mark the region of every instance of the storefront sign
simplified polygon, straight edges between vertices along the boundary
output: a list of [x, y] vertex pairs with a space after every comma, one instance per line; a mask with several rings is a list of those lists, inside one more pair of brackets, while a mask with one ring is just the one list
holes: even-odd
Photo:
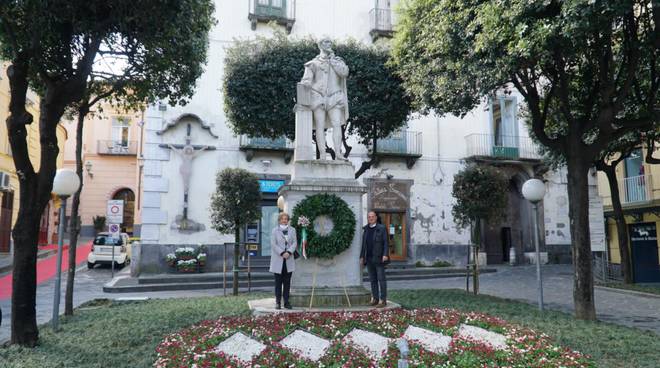
[[372, 209], [379, 211], [407, 211], [409, 204], [409, 185], [405, 182], [399, 182], [385, 181], [383, 182], [373, 182], [371, 190], [371, 199]]
[[259, 183], [261, 192], [266, 193], [277, 193], [280, 187], [284, 185], [285, 181], [283, 180], [269, 180], [261, 179], [263, 180], [259, 180]]

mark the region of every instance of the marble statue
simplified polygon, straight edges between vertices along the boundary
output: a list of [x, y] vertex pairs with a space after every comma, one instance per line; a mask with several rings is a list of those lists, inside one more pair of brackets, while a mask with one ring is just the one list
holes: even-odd
[[342, 126], [346, 124], [349, 115], [347, 94], [346, 79], [349, 74], [349, 68], [341, 57], [335, 55], [332, 49], [332, 41], [324, 36], [318, 43], [320, 54], [305, 64], [305, 71], [300, 84], [308, 90], [306, 101], [298, 101], [301, 105], [305, 105], [311, 110], [316, 139], [317, 148], [320, 153], [320, 159], [325, 159], [326, 146], [325, 129], [332, 129], [333, 148], [335, 152], [335, 159], [346, 160], [342, 153]]

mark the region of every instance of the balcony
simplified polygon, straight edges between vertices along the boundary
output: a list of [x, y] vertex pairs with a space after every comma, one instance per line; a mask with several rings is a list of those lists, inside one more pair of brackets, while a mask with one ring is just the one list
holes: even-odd
[[97, 153], [100, 155], [106, 155], [129, 156], [135, 156], [137, 153], [137, 141], [126, 141], [104, 140], [99, 140]]
[[621, 201], [622, 204], [631, 204], [650, 201], [653, 199], [651, 190], [652, 184], [652, 180], [651, 175], [641, 175], [639, 176], [629, 177], [619, 181], [619, 189]]
[[257, 23], [261, 22], [263, 23], [274, 22], [285, 27], [287, 32], [290, 33], [295, 22], [295, 14], [296, 4], [295, 0], [249, 0], [249, 11], [248, 18], [251, 23], [251, 29], [256, 30]]
[[240, 136], [239, 149], [246, 153], [246, 159], [249, 163], [254, 157], [255, 153], [259, 152], [272, 153], [283, 153], [285, 163], [289, 163], [292, 159], [294, 150], [292, 141], [284, 137], [274, 139], [259, 137], [249, 137], [245, 135]]
[[368, 144], [367, 148], [369, 152], [369, 155], [375, 157], [379, 162], [381, 158], [400, 158], [405, 159], [408, 169], [412, 168], [416, 162], [422, 155], [422, 134], [420, 132], [406, 130], [393, 133], [387, 138], [378, 139], [376, 152], [373, 152], [373, 146]]
[[370, 12], [370, 23], [371, 27], [370, 34], [374, 42], [381, 37], [391, 38], [393, 35], [392, 12], [390, 8], [373, 8]]
[[539, 161], [541, 157], [533, 141], [529, 137], [511, 136], [497, 136], [485, 134], [472, 134], [465, 137], [466, 141], [467, 153], [466, 157], [471, 158], [487, 160], [520, 161]]

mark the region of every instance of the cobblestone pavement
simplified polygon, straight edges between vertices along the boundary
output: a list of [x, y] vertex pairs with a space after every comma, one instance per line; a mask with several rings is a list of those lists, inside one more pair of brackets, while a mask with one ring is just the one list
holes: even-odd
[[[595, 295], [597, 316], [600, 320], [647, 330], [660, 334], [660, 298], [647, 297], [600, 289], [595, 289]], [[520, 300], [534, 304], [537, 304], [537, 286], [535, 266], [497, 266], [498, 272], [480, 275], [480, 293], [504, 298]], [[543, 279], [544, 301], [547, 308], [573, 313], [573, 269], [571, 265], [546, 265], [542, 267]], [[387, 284], [392, 289], [456, 288], [465, 289], [465, 278], [439, 279], [415, 281], [392, 281]]]
[[[660, 334], [660, 299], [596, 289], [596, 307], [599, 319], [610, 322], [648, 330]], [[111, 299], [136, 297], [163, 298], [171, 298], [217, 296], [222, 294], [222, 290], [215, 289], [209, 290], [169, 291], [145, 293], [104, 293], [101, 286], [110, 280], [111, 272], [108, 267], [87, 270], [85, 265], [77, 270], [74, 298], [75, 306], [96, 298], [107, 298]], [[498, 272], [481, 275], [480, 280], [480, 293], [528, 302], [534, 304], [537, 300], [537, 286], [534, 266], [497, 266]], [[573, 309], [572, 296], [572, 265], [548, 265], [543, 267], [544, 277], [544, 295], [546, 307], [571, 313]], [[437, 279], [410, 281], [390, 281], [387, 286], [391, 289], [465, 288], [465, 278], [445, 278]], [[50, 280], [38, 286], [37, 293], [37, 319], [39, 324], [47, 323], [52, 318], [52, 307], [54, 280]], [[2, 324], [0, 328], [0, 344], [10, 337], [10, 323], [11, 299], [0, 300], [0, 307], [3, 313]], [[63, 313], [66, 274], [62, 276], [61, 312]], [[119, 276], [127, 276], [129, 271], [128, 267], [120, 272]], [[270, 291], [270, 287], [255, 290]]]

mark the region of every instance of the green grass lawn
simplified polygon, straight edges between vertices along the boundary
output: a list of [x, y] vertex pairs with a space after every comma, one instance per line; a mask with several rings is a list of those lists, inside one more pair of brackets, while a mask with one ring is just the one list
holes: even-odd
[[[264, 297], [264, 293], [222, 298], [224, 297], [184, 299], [150, 300], [145, 302], [95, 303], [77, 309], [74, 317], [62, 319], [62, 331], [55, 335], [47, 326], [41, 326], [41, 345], [34, 349], [25, 349], [17, 347], [0, 348], [0, 367], [22, 368], [79, 367], [151, 367], [156, 355], [155, 348], [164, 335], [205, 319], [210, 319], [225, 315], [249, 314], [247, 299]], [[458, 290], [391, 291], [391, 299], [408, 308], [437, 306], [487, 313], [544, 332], [554, 338], [557, 343], [593, 356], [599, 367], [657, 367], [660, 361], [660, 337], [652, 333], [606, 323], [576, 321], [568, 314], [557, 312], [545, 312], [542, 316], [533, 305], [486, 296], [474, 296]]]

